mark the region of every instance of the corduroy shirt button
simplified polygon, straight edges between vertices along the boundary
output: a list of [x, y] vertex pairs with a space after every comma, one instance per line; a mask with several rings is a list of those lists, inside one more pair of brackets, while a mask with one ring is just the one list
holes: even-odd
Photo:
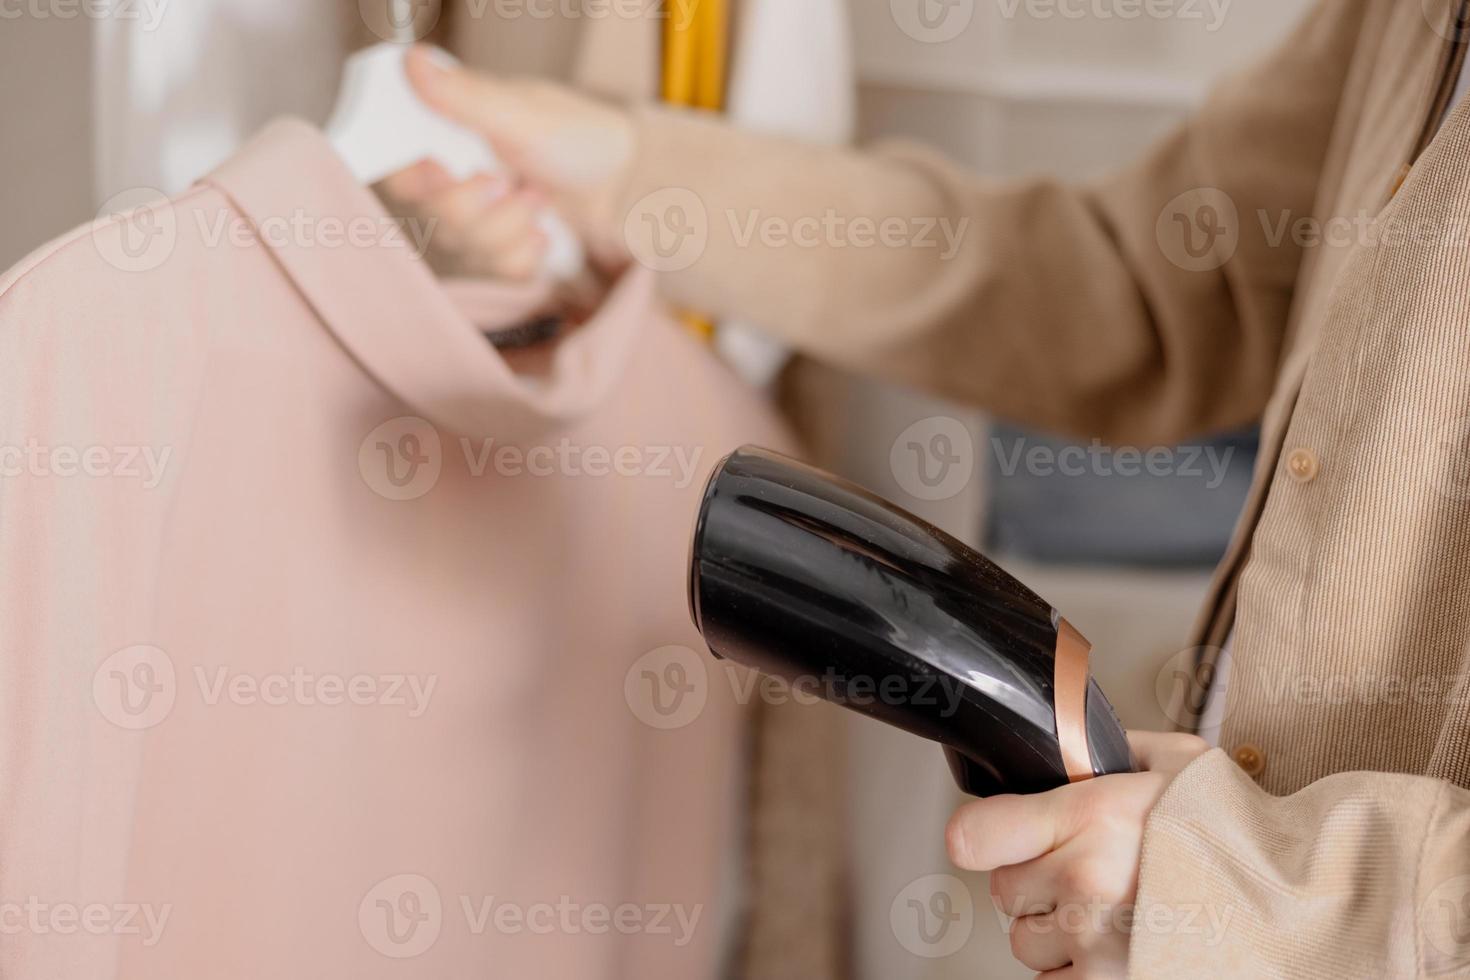
[[1264, 752], [1258, 747], [1250, 744], [1244, 744], [1236, 748], [1232, 754], [1232, 757], [1238, 766], [1249, 776], [1254, 777], [1259, 776], [1265, 767], [1266, 761]]
[[1310, 449], [1302, 448], [1297, 448], [1290, 453], [1287, 460], [1287, 470], [1291, 477], [1299, 483], [1308, 483], [1315, 479], [1320, 471], [1320, 463], [1318, 457]]

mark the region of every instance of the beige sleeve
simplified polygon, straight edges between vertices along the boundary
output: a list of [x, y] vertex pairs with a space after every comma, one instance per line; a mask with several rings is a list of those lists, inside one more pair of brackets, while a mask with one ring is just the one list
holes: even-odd
[[[1364, 5], [1363, 0], [1325, 0], [1273, 57], [1219, 87], [1200, 112], [1129, 169], [1093, 186], [1073, 186], [1046, 179], [984, 180], [916, 147], [854, 153], [738, 132], [699, 115], [656, 109], [639, 111], [640, 155], [618, 211], [635, 254], [664, 271], [665, 291], [676, 302], [708, 313], [752, 319], [816, 358], [920, 386], [1033, 425], [1136, 442], [1164, 442], [1257, 419], [1273, 386], [1301, 250], [1291, 242], [1273, 248], [1258, 214], [1310, 214]], [[1182, 227], [1168, 211], [1171, 200], [1201, 187], [1221, 190], [1239, 214], [1202, 260], [1185, 252]], [[1196, 227], [1193, 244], [1204, 247], [1208, 233]]]
[[1346, 773], [1327, 777], [1289, 797], [1271, 797], [1218, 750], [1199, 758], [1175, 780], [1149, 818], [1130, 956], [1130, 977], [1148, 980], [1183, 977], [1248, 978], [1267, 977], [1374, 978], [1467, 975], [1470, 962], [1470, 792], [1431, 778], [1385, 773]]

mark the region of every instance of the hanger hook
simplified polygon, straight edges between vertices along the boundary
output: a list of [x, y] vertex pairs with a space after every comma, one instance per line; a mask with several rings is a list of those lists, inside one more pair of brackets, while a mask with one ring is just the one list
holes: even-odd
[[395, 43], [411, 44], [421, 39], [416, 29], [419, 8], [426, 6], [438, 6], [441, 0], [386, 0], [387, 23], [393, 35], [390, 40]]

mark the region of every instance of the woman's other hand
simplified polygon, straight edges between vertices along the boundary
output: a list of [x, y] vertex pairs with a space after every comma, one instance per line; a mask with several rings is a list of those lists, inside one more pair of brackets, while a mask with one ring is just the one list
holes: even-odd
[[458, 183], [435, 161], [423, 161], [386, 178], [375, 188], [390, 210], [402, 220], [412, 221], [424, 234], [428, 261], [439, 275], [484, 278], [521, 282], [537, 278], [543, 271], [549, 244], [538, 217], [546, 205], [545, 195], [533, 188], [515, 186], [506, 175], [478, 175]]
[[1200, 739], [1190, 735], [1135, 732], [1129, 736], [1142, 771], [1136, 773], [1103, 776], [1032, 796], [1001, 796], [969, 802], [952, 816], [947, 831], [948, 852], [957, 867], [991, 873], [992, 895], [1001, 911], [1014, 919], [1010, 932], [1012, 951], [1020, 963], [1049, 977], [1072, 979], [1125, 977], [1144, 831], [1148, 815], [1175, 776], [1209, 747]]
[[[535, 81], [504, 80], [460, 66], [444, 66], [422, 48], [409, 52], [405, 66], [416, 90], [429, 107], [484, 136], [517, 181], [544, 194], [549, 203], [578, 233], [599, 265], [616, 266], [626, 262], [626, 247], [622, 240], [615, 210], [635, 154], [635, 128], [627, 113], [557, 85]], [[485, 191], [461, 185], [439, 192], [455, 195], [453, 203], [467, 211], [489, 203], [476, 200]], [[500, 224], [513, 224], [515, 206], [508, 206]], [[463, 244], [451, 234], [445, 244]], [[501, 234], [498, 229], [482, 233], [493, 238]]]

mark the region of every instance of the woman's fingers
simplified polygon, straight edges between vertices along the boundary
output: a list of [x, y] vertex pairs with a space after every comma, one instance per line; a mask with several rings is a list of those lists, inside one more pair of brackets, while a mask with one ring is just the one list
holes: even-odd
[[422, 202], [425, 211], [438, 219], [445, 230], [450, 232], [458, 239], [468, 238], [485, 213], [510, 193], [510, 186], [504, 178], [494, 175], [477, 175], [464, 181], [433, 193]]
[[1047, 864], [1047, 856], [1020, 864], [997, 868], [989, 875], [991, 896], [999, 911], [1012, 918], [1017, 918], [1048, 913], [1055, 909], [1060, 890], [1059, 885]]
[[1039, 974], [1037, 980], [1084, 980], [1084, 974], [1074, 966], [1068, 966], [1058, 970], [1049, 971]]
[[544, 274], [546, 257], [549, 246], [547, 236], [539, 227], [532, 225], [524, 230], [518, 238], [486, 253], [489, 258], [485, 266], [475, 271], [479, 274], [514, 281], [527, 281]]
[[548, 206], [546, 196], [535, 188], [515, 188], [508, 176], [501, 174], [480, 174], [458, 183], [436, 163], [422, 163], [405, 169], [380, 183], [377, 188], [401, 216], [430, 221], [428, 245], [432, 264], [439, 273], [519, 280], [531, 279], [542, 272], [550, 243], [540, 221]]
[[1080, 783], [1029, 796], [1005, 795], [968, 802], [953, 815], [945, 832], [950, 858], [959, 867], [970, 870], [988, 870], [1028, 862], [1059, 847], [1082, 829], [1086, 820], [1088, 785]]
[[1010, 932], [1010, 946], [1015, 959], [1030, 969], [1043, 972], [1059, 969], [1071, 965], [1072, 957], [1066, 935], [1051, 913], [1023, 916], [1011, 923]]
[[[550, 151], [557, 143], [556, 133], [574, 131], [584, 125], [584, 116], [618, 115], [567, 90], [550, 85], [505, 79], [459, 66], [442, 64], [427, 48], [415, 47], [406, 57], [405, 66], [411, 83], [424, 102], [434, 110], [485, 137], [506, 165], [524, 176], [556, 180], [555, 168]], [[576, 152], [596, 149], [577, 147]]]
[[451, 187], [455, 182], [453, 176], [435, 160], [423, 160], [384, 178], [376, 187], [394, 203], [402, 205], [417, 205], [433, 195]]
[[546, 206], [545, 198], [533, 191], [521, 190], [493, 202], [478, 215], [468, 237], [467, 245], [469, 249], [490, 252], [503, 251], [524, 242], [538, 230], [539, 216]]

